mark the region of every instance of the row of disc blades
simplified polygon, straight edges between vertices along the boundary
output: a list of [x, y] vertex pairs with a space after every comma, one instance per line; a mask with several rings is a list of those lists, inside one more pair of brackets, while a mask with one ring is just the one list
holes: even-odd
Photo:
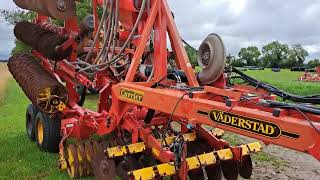
[[[151, 156], [153, 155], [147, 153], [141, 154], [128, 155], [113, 159], [109, 159], [104, 152], [106, 148], [110, 147], [128, 145], [124, 139], [127, 138], [118, 138], [113, 140], [103, 141], [91, 141], [74, 145], [72, 144], [67, 146], [65, 153], [65, 158], [66, 156], [68, 166], [67, 170], [69, 175], [74, 178], [94, 175], [96, 179], [113, 179], [117, 176], [124, 180], [129, 179], [128, 172], [131, 171], [146, 167], [151, 167], [157, 165], [157, 161]], [[212, 180], [219, 180], [222, 178], [222, 174], [228, 180], [237, 180], [239, 175], [245, 179], [249, 179], [252, 173], [252, 162], [250, 156], [244, 156], [241, 163], [234, 161], [219, 161], [218, 159], [216, 164], [195, 170], [189, 171], [188, 175], [191, 180], [205, 179]], [[187, 147], [188, 151], [188, 157], [212, 151], [212, 148], [204, 141], [198, 140], [193, 142], [189, 142]]]

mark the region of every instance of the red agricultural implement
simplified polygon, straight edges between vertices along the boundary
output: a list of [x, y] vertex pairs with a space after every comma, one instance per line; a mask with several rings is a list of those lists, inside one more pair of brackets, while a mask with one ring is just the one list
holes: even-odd
[[[98, 179], [113, 179], [117, 176], [123, 179], [160, 179], [167, 176], [176, 179], [221, 179], [222, 173], [227, 180], [237, 179], [239, 175], [245, 178], [250, 178], [252, 171], [252, 161], [249, 154], [261, 151], [262, 147], [259, 142], [235, 146], [222, 139], [223, 130], [250, 137], [260, 140], [266, 144], [275, 144], [307, 153], [320, 160], [320, 109], [309, 105], [280, 102], [275, 101], [276, 96], [296, 102], [320, 104], [320, 97], [316, 95], [304, 97], [292, 95], [256, 80], [231, 67], [225, 67], [226, 51], [222, 40], [217, 34], [210, 34], [203, 42], [198, 51], [198, 60], [202, 70], [198, 74], [193, 70], [170, 10], [166, 0], [92, 0], [92, 14], [80, 20], [76, 15], [76, 0], [52, 0], [42, 1], [14, 0], [19, 7], [37, 12], [37, 18], [32, 22], [18, 22], [14, 30], [16, 38], [32, 47], [32, 54], [17, 54], [12, 56], [8, 62], [9, 70], [32, 103], [27, 109], [26, 122], [28, 136], [37, 143], [41, 150], [51, 152], [59, 152], [59, 168], [67, 171], [72, 178], [93, 175]], [[96, 112], [82, 107], [88, 87], [99, 91]], [[65, 22], [63, 27], [54, 24], [53, 18]], [[246, 84], [236, 84], [235, 78], [243, 80]]]
[[315, 68], [315, 73], [311, 73], [306, 71], [307, 72], [304, 72], [302, 76], [298, 78], [299, 81], [314, 82], [320, 82], [320, 66], [319, 66]]

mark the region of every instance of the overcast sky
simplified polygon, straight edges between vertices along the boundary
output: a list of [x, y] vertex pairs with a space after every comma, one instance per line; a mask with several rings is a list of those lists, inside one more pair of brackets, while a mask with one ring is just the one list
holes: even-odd
[[[168, 0], [171, 7], [175, 15], [175, 19], [182, 36], [186, 40], [197, 49], [201, 42], [208, 34], [213, 32], [219, 34], [223, 39], [227, 48], [227, 52], [236, 55], [241, 47], [245, 47], [249, 45], [255, 45], [260, 47], [266, 43], [275, 40], [290, 44], [294, 44], [298, 43], [303, 45], [310, 53], [310, 58], [320, 57], [320, 25], [319, 21], [320, 15], [320, 0]], [[12, 29], [2, 21], [0, 25], [0, 54], [8, 54], [13, 46], [13, 38]], [[12, 0], [0, 0], [0, 8], [14, 8], [14, 4]]]

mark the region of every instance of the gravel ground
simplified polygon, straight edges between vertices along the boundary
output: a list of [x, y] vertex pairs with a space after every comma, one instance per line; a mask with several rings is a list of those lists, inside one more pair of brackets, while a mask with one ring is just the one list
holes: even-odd
[[[285, 148], [275, 145], [264, 146], [263, 152], [267, 158], [267, 160], [256, 160], [259, 159], [258, 155], [254, 158], [253, 165], [253, 174], [251, 179], [264, 180], [271, 180], [269, 179], [276, 180], [320, 180], [320, 162], [310, 155], [300, 152]], [[236, 138], [242, 143], [246, 143], [251, 142], [257, 141], [256, 140], [242, 136], [240, 138]], [[237, 135], [231, 135], [233, 139], [237, 137]]]
[[254, 166], [255, 166], [253, 175], [251, 179], [270, 179], [293, 180], [320, 180], [320, 162], [311, 156], [307, 154], [284, 148], [277, 146], [271, 146], [264, 148], [264, 152], [270, 156], [278, 159], [284, 163], [279, 167], [273, 165], [268, 162], [255, 162]]

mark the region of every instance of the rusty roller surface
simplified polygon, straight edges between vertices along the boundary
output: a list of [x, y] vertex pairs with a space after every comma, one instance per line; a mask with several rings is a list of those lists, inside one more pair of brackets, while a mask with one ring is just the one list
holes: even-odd
[[27, 54], [18, 54], [11, 56], [8, 62], [8, 66], [9, 70], [24, 92], [34, 105], [37, 105], [41, 111], [48, 113], [55, 113], [59, 111], [57, 107], [58, 103], [62, 102], [66, 104], [68, 99], [68, 95], [66, 90], [64, 86], [60, 83], [41, 67], [41, 66], [31, 55]]
[[56, 19], [66, 20], [76, 16], [75, 7], [76, 7], [75, 0], [14, 0], [15, 4], [21, 8], [39, 13], [48, 16], [52, 17]]
[[58, 46], [63, 44], [67, 39], [67, 38], [59, 36], [59, 35], [51, 31], [47, 30], [38, 25], [30, 22], [24, 21], [17, 23], [14, 29], [14, 33], [17, 39], [18, 39], [44, 55], [46, 57], [50, 59], [55, 61], [62, 60], [68, 57], [71, 53], [72, 49], [70, 47], [66, 50], [61, 52], [56, 50]]

